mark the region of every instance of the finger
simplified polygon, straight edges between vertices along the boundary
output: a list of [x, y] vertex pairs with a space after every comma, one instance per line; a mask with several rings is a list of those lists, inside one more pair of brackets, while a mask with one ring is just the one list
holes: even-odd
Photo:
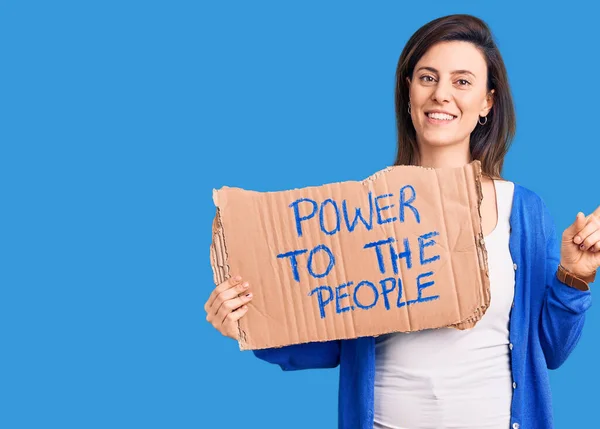
[[598, 217], [600, 217], [600, 204], [593, 212], [594, 215]]
[[583, 240], [585, 238], [580, 235], [585, 226], [587, 221], [585, 216], [582, 212], [578, 212], [576, 218], [574, 222], [568, 229], [570, 235], [573, 236], [573, 240], [576, 244], [580, 244]]
[[583, 250], [590, 249], [598, 243], [600, 243], [600, 229], [597, 229], [597, 230], [585, 238], [585, 239], [581, 245], [580, 244], [580, 249]]
[[[586, 222], [587, 223], [581, 230], [577, 232], [573, 240], [575, 244], [579, 244], [582, 249], [581, 244], [583, 244], [586, 239], [595, 232], [600, 229], [600, 220], [591, 214], [589, 218]], [[586, 248], [590, 246], [585, 246]]]
[[222, 334], [239, 341], [239, 329], [238, 320], [246, 314], [248, 310], [248, 306], [244, 305], [235, 311], [228, 314], [225, 321], [222, 325], [219, 330]]
[[251, 292], [246, 295], [243, 295], [239, 297], [225, 301], [221, 306], [216, 316], [217, 321], [223, 323], [228, 314], [251, 301], [253, 297]]
[[248, 306], [247, 305], [243, 305], [243, 306], [232, 312], [227, 315], [225, 319], [224, 324], [235, 323], [242, 317], [246, 314], [248, 310]]
[[[246, 295], [249, 291], [249, 282], [243, 282], [231, 288], [226, 290], [217, 296], [212, 305], [207, 311], [207, 320], [212, 321], [210, 320], [214, 319], [220, 324], [224, 316], [219, 316], [219, 312], [223, 307], [224, 304], [228, 302], [242, 294]], [[225, 315], [230, 310], [227, 308], [232, 308], [229, 303], [223, 311]]]
[[244, 282], [236, 286], [226, 290], [218, 295], [213, 304], [210, 310], [215, 316], [219, 312], [223, 304], [237, 297], [242, 294], [246, 295], [249, 291], [249, 282]]
[[213, 305], [215, 300], [220, 293], [226, 290], [239, 284], [241, 280], [241, 276], [237, 275], [223, 282], [214, 288], [205, 305], [205, 311], [209, 312], [209, 310]]

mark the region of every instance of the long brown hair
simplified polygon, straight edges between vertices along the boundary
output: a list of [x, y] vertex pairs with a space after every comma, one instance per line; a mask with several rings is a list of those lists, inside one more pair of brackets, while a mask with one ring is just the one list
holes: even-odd
[[415, 129], [408, 111], [409, 89], [406, 78], [410, 76], [411, 82], [415, 65], [430, 47], [439, 42], [448, 41], [465, 41], [474, 44], [482, 53], [486, 61], [488, 70], [487, 91], [495, 90], [493, 106], [487, 116], [487, 122], [484, 126], [477, 124], [470, 136], [470, 152], [473, 160], [481, 160], [483, 174], [495, 178], [500, 178], [504, 160], [516, 131], [516, 118], [505, 65], [488, 26], [483, 20], [469, 14], [455, 14], [438, 18], [424, 25], [415, 32], [406, 44], [400, 56], [396, 71], [395, 105], [397, 132], [397, 153], [395, 165], [419, 165], [419, 153]]

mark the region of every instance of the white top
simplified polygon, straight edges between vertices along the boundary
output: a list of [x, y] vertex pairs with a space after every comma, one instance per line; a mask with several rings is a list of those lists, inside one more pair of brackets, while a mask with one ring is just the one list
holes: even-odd
[[510, 427], [510, 411], [512, 396], [512, 377], [509, 357], [509, 316], [514, 296], [515, 275], [512, 258], [509, 250], [510, 218], [514, 188], [514, 182], [494, 180], [497, 198], [498, 221], [494, 230], [484, 238], [488, 256], [491, 296], [490, 307], [474, 328], [461, 331], [453, 328], [432, 329], [407, 333], [391, 333], [376, 337], [376, 369], [375, 373], [374, 410], [375, 429], [392, 429], [449, 428], [506, 429]]

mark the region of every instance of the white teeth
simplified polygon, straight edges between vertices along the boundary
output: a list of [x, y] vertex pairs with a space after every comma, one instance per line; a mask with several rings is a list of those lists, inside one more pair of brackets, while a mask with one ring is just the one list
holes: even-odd
[[428, 113], [427, 115], [431, 118], [435, 119], [446, 120], [450, 120], [454, 119], [454, 116], [441, 113]]

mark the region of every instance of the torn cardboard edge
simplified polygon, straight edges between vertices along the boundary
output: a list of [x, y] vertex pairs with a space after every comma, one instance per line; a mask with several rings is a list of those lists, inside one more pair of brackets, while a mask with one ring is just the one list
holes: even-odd
[[[211, 265], [213, 268], [213, 279], [216, 286], [231, 278], [230, 268], [227, 262], [227, 251], [220, 213], [220, 209], [217, 207], [215, 217], [212, 226], [212, 235], [213, 239], [210, 248]], [[238, 331], [238, 342], [241, 350], [245, 349], [247, 334], [242, 328], [239, 320], [236, 322]], [[217, 200], [216, 191], [213, 189], [213, 200], [217, 206]]]
[[[449, 327], [462, 330], [472, 328], [483, 316], [490, 303], [489, 270], [482, 225], [481, 206], [483, 195], [481, 182], [482, 174], [480, 161], [476, 160], [469, 164], [474, 170], [474, 180], [476, 195], [476, 207], [470, 213], [477, 218], [474, 240], [480, 272], [485, 273], [483, 295], [483, 302], [469, 315], [462, 320], [436, 328]], [[211, 265], [213, 269], [214, 282], [217, 285], [231, 277], [231, 272], [226, 235], [224, 228], [219, 195], [221, 191], [228, 189], [237, 189], [246, 193], [251, 193], [259, 195], [280, 194], [285, 192], [298, 191], [305, 192], [322, 188], [325, 185], [294, 189], [286, 191], [260, 192], [224, 187], [219, 190], [213, 189], [213, 200], [216, 207], [216, 214], [212, 225], [213, 239], [210, 249]], [[353, 183], [369, 187], [382, 176], [398, 167], [405, 168], [414, 168], [428, 170], [449, 170], [418, 166], [391, 166], [376, 172], [362, 181], [352, 181], [342, 182], [338, 184]], [[239, 344], [241, 350], [260, 348], [268, 348], [266, 347], [253, 347], [248, 340], [247, 324], [242, 320], [247, 317], [250, 311], [243, 318], [238, 320]], [[323, 338], [321, 339], [313, 339], [310, 341], [328, 341], [333, 338]], [[268, 347], [281, 347], [288, 344], [281, 344]], [[238, 273], [244, 277], [243, 272]], [[253, 307], [251, 302], [248, 307]]]

